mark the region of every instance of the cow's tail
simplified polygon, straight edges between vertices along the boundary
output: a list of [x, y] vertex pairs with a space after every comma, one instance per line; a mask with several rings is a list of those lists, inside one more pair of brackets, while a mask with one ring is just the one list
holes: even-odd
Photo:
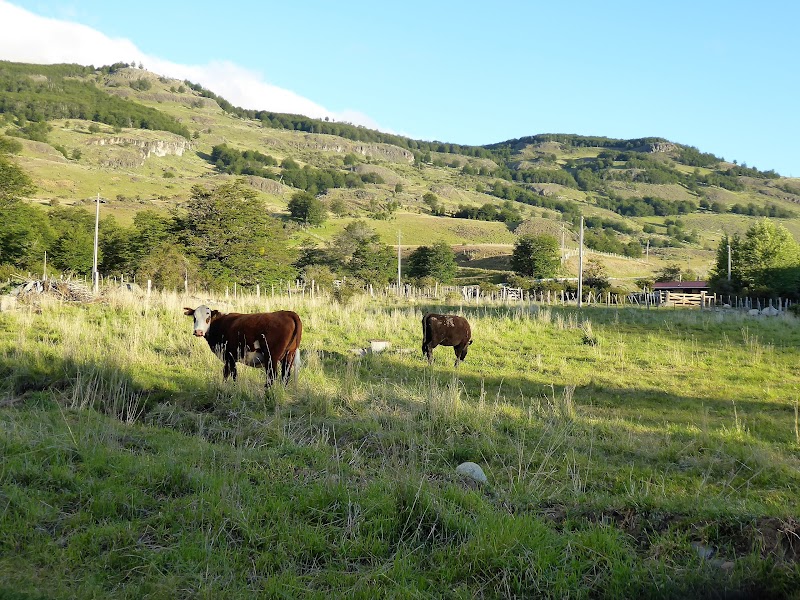
[[300, 343], [302, 335], [302, 322], [297, 314], [293, 312], [292, 317], [295, 327], [290, 347], [295, 345], [292, 375], [296, 381], [298, 374], [301, 364]]
[[295, 369], [299, 369], [301, 365], [301, 357], [300, 348], [298, 347], [295, 351], [293, 364]]
[[422, 318], [423, 338], [424, 340], [428, 340], [431, 336], [429, 315], [425, 314]]

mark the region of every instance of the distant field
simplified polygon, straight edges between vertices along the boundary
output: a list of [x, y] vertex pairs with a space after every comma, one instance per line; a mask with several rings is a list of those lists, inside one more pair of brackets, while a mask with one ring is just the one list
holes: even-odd
[[[201, 299], [167, 294], [145, 298], [110, 293], [101, 301], [83, 306], [41, 298], [4, 314], [0, 322], [0, 425], [4, 466], [0, 475], [0, 596], [13, 598], [274, 597], [523, 597], [556, 598], [708, 597], [795, 597], [800, 585], [800, 447], [797, 364], [800, 329], [795, 318], [756, 319], [729, 311], [621, 309], [464, 304], [454, 296], [447, 301], [356, 298], [343, 307], [327, 297]], [[228, 311], [295, 309], [304, 321], [303, 366], [296, 381], [264, 394], [264, 371], [241, 367], [239, 382], [221, 382], [222, 367], [203, 340], [194, 338], [181, 308], [206, 302]], [[430, 310], [462, 313], [472, 323], [474, 342], [464, 363], [454, 370], [452, 349], [437, 347], [432, 368], [420, 357], [421, 315]], [[489, 480], [485, 486], [456, 474], [455, 467], [467, 460], [479, 464]], [[387, 353], [355, 355], [374, 338], [392, 343]]]

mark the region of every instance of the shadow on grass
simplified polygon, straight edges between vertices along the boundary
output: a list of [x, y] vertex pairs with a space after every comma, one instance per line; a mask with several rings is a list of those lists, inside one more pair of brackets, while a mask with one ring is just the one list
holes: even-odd
[[[369, 364], [358, 370], [364, 383], [378, 384], [390, 377], [407, 381], [424, 380], [432, 377], [442, 382], [457, 378], [468, 402], [476, 402], [482, 397], [489, 402], [498, 401], [524, 408], [534, 403], [561, 398], [568, 392], [578, 415], [630, 421], [651, 429], [662, 429], [668, 424], [701, 424], [705, 427], [736, 429], [746, 426], [764, 441], [793, 442], [794, 407], [789, 403], [776, 403], [753, 398], [734, 398], [724, 395], [706, 395], [678, 394], [650, 386], [624, 387], [604, 385], [596, 382], [575, 386], [555, 381], [546, 373], [533, 367], [529, 371], [513, 375], [476, 372], [476, 366], [470, 363], [470, 356], [456, 368], [452, 367], [455, 353], [448, 347], [439, 347], [434, 353], [434, 364], [430, 365], [415, 353], [410, 365], [408, 356], [389, 352], [368, 356]], [[326, 376], [339, 377], [348, 361], [364, 359], [339, 356], [339, 360], [322, 360]], [[684, 388], [691, 393], [692, 387], [688, 381]]]
[[145, 415], [159, 404], [168, 403], [199, 412], [208, 412], [213, 409], [213, 402], [217, 394], [217, 388], [190, 372], [171, 371], [166, 377], [162, 373], [138, 371], [113, 361], [92, 361], [78, 362], [72, 359], [51, 355], [44, 358], [40, 355], [23, 352], [4, 362], [0, 370], [0, 391], [8, 398], [6, 405], [24, 405], [29, 397], [42, 398], [44, 393], [60, 403], [78, 407], [94, 406], [104, 412], [116, 412], [115, 416], [125, 419], [133, 419], [132, 409], [140, 416]]

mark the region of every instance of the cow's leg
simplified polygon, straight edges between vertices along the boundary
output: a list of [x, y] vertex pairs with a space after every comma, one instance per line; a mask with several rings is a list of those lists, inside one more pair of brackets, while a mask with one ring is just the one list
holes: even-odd
[[271, 359], [266, 363], [266, 388], [270, 387], [279, 373], [278, 368], [279, 370], [280, 361]]
[[423, 355], [427, 357], [427, 362], [428, 360], [429, 365], [433, 363], [433, 350], [435, 346], [430, 343], [423, 343], [422, 349]]
[[224, 380], [227, 380], [229, 376], [233, 376], [232, 377], [235, 382], [237, 376], [236, 357], [229, 353], [226, 353], [224, 360], [224, 365], [223, 374]]
[[282, 368], [282, 380], [285, 386], [287, 385], [291, 377], [292, 371], [294, 367], [295, 351], [289, 350], [286, 354], [284, 358], [281, 362]]
[[264, 337], [265, 350], [264, 351], [264, 364], [266, 376], [265, 388], [269, 388], [272, 384], [276, 376], [279, 363], [276, 355], [274, 358]]

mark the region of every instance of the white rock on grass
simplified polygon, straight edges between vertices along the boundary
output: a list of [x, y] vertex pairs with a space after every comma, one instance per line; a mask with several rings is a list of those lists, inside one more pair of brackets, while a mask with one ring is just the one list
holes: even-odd
[[473, 462], [464, 462], [456, 467], [456, 472], [461, 475], [469, 478], [482, 484], [488, 483], [488, 480], [481, 467]]
[[0, 296], [0, 312], [12, 310], [12, 309], [16, 308], [17, 302], [16, 296], [8, 295]]

